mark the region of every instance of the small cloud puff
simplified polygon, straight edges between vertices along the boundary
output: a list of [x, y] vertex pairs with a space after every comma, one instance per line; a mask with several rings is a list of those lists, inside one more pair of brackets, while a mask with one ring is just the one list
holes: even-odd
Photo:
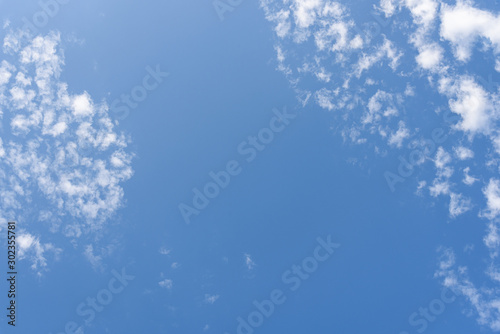
[[250, 270], [254, 269], [256, 265], [252, 258], [251, 258], [250, 254], [244, 253], [245, 264], [248, 270]]
[[173, 285], [173, 281], [170, 279], [165, 279], [159, 282], [158, 281], [158, 285], [162, 288], [169, 289], [169, 290], [171, 289]]

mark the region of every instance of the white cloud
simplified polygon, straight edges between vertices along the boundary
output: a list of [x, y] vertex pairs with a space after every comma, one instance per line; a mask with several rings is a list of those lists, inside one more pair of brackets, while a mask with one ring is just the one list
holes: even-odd
[[62, 250], [56, 247], [50, 243], [44, 243], [40, 242], [40, 238], [33, 235], [24, 231], [20, 231], [18, 234], [16, 239], [18, 247], [18, 252], [19, 260], [28, 259], [32, 263], [31, 268], [36, 271], [37, 271], [38, 275], [42, 275], [42, 270], [46, 270], [47, 264], [46, 253], [51, 253], [55, 260], [57, 260]]
[[[346, 2], [334, 8], [329, 18], [322, 13], [329, 1], [306, 1], [297, 6], [298, 0], [261, 0], [272, 13], [289, 12], [289, 30], [279, 38], [281, 57], [280, 67], [286, 69], [287, 78], [296, 91], [314, 92], [314, 103], [327, 110], [335, 110], [336, 123], [333, 128], [347, 141], [372, 145], [376, 153], [387, 153], [389, 147], [403, 147], [409, 134], [423, 138], [410, 141], [408, 146], [412, 153], [421, 149], [429, 154], [424, 157], [413, 156], [413, 166], [424, 165], [425, 161], [434, 161], [435, 179], [420, 180], [416, 194], [423, 194], [423, 189], [428, 189], [432, 197], [449, 196], [449, 216], [453, 218], [475, 209], [482, 218], [496, 220], [500, 213], [500, 181], [488, 174], [496, 175], [500, 169], [500, 132], [497, 127], [500, 116], [500, 91], [480, 79], [485, 74], [476, 72], [476, 66], [466, 67], [475, 46], [483, 53], [491, 51], [494, 58], [487, 54], [482, 60], [484, 70], [500, 70], [500, 16], [498, 12], [476, 9], [473, 1], [409, 0], [379, 0], [376, 9], [387, 17], [393, 17], [394, 25], [381, 31], [363, 31], [363, 22], [354, 22]], [[442, 278], [445, 285], [454, 286], [469, 300], [481, 323], [500, 330], [500, 297], [492, 296], [491, 291], [477, 288], [464, 276], [467, 270], [464, 266], [456, 268], [454, 254], [439, 269], [453, 273]], [[443, 135], [445, 142], [425, 140], [426, 133], [432, 126], [429, 109], [442, 116], [451, 128], [444, 128]], [[496, 224], [490, 221], [485, 243], [493, 255], [499, 253], [500, 239]], [[477, 183], [485, 179], [491, 181], [483, 188], [484, 198], [483, 203], [473, 203]], [[490, 276], [500, 281], [500, 270], [489, 272]], [[411, 105], [413, 95], [420, 99], [419, 106]], [[369, 136], [382, 136], [383, 143], [377, 142]], [[491, 147], [484, 147], [484, 139], [491, 141]], [[451, 110], [452, 115], [442, 115], [445, 110]], [[393, 72], [381, 68], [388, 65]], [[442, 97], [433, 96], [436, 90]], [[408, 37], [401, 43], [401, 35]], [[356, 48], [351, 47], [357, 39]], [[437, 149], [435, 156], [428, 158]], [[481, 148], [473, 152], [472, 147]], [[462, 172], [454, 175], [455, 170]]]
[[455, 155], [461, 160], [465, 160], [470, 159], [474, 157], [474, 152], [468, 148], [461, 146], [459, 146], [454, 148]]
[[171, 290], [169, 289], [171, 289], [173, 285], [173, 281], [170, 279], [165, 279], [163, 280], [159, 282], [158, 281], [159, 286], [163, 288]]
[[478, 179], [473, 177], [470, 174], [469, 176], [470, 168], [471, 167], [466, 167], [464, 170], [464, 176], [463, 183], [464, 183], [469, 186], [473, 185], [475, 182], [479, 181]]
[[210, 304], [214, 304], [216, 300], [218, 300], [220, 296], [218, 295], [213, 295], [205, 294], [204, 301], [205, 303]]
[[281, 1], [265, 0], [260, 1], [261, 6], [264, 10], [267, 20], [275, 24], [274, 30], [277, 36], [281, 39], [285, 39], [291, 36], [295, 43], [302, 43], [312, 37], [313, 38], [318, 51], [330, 52], [337, 53], [338, 59], [343, 59], [343, 53], [361, 48], [364, 44], [362, 37], [358, 34], [353, 33], [354, 28], [353, 21], [348, 19], [349, 15], [344, 6], [338, 2], [323, 0], [283, 0]]
[[458, 124], [458, 128], [466, 132], [473, 133], [490, 133], [491, 126], [498, 117], [495, 105], [496, 103], [482, 87], [476, 83], [474, 79], [468, 76], [463, 76], [457, 78], [452, 85], [449, 85], [450, 81], [448, 78], [441, 79], [441, 90], [451, 96], [449, 103], [450, 108], [453, 112], [458, 114], [462, 117], [462, 121]]
[[[452, 161], [451, 155], [442, 148], [444, 147], [439, 147], [436, 153], [434, 161], [435, 166], [437, 170], [436, 177], [433, 181], [432, 186], [429, 188], [431, 196], [436, 197], [440, 195], [451, 195], [450, 189], [451, 187], [450, 177], [453, 175], [454, 171], [453, 167], [449, 166]], [[454, 202], [450, 204], [450, 211], [452, 208], [452, 204], [457, 204], [451, 198], [452, 202]]]
[[408, 129], [406, 127], [404, 121], [400, 121], [398, 130], [394, 133], [392, 133], [389, 139], [389, 145], [394, 146], [401, 148], [402, 146], [403, 140], [410, 137], [410, 133]]
[[394, 72], [399, 64], [399, 60], [404, 54], [396, 48], [392, 42], [385, 38], [384, 39], [383, 43], [376, 48], [373, 52], [367, 53], [363, 53], [360, 57], [357, 63], [354, 67], [354, 75], [359, 78], [362, 74], [376, 64], [387, 58], [389, 61], [389, 65]]
[[444, 4], [442, 5], [441, 20], [441, 29], [440, 33], [442, 38], [448, 41], [453, 45], [455, 57], [462, 61], [470, 60], [472, 47], [475, 42], [481, 40], [487, 45], [491, 46], [496, 54], [500, 53], [500, 15], [495, 15], [491, 12], [473, 7], [471, 1], [458, 0], [455, 6]]
[[[496, 257], [498, 256], [498, 252], [500, 245], [500, 238], [497, 226], [494, 222], [490, 222], [488, 226], [488, 232], [486, 236], [485, 236], [483, 240], [485, 244], [489, 249], [492, 257]], [[498, 275], [496, 279], [500, 282], [499, 276]]]
[[317, 102], [321, 107], [325, 109], [332, 110], [337, 108], [337, 106], [334, 102], [335, 99], [338, 93], [339, 92], [332, 91], [325, 88], [322, 88], [315, 93], [315, 98]]
[[386, 17], [388, 17], [392, 16], [395, 12], [400, 1], [402, 0], [380, 0], [380, 6], [377, 8], [380, 10], [384, 13]]
[[439, 45], [435, 44], [427, 44], [420, 48], [419, 54], [416, 58], [417, 63], [424, 69], [429, 70], [436, 70], [438, 69], [443, 57], [443, 49]]
[[410, 11], [413, 17], [416, 24], [422, 25], [426, 26], [432, 23], [432, 21], [437, 17], [437, 11], [439, 4], [436, 0], [405, 0], [405, 5]]
[[254, 269], [256, 265], [252, 258], [251, 258], [250, 254], [245, 253], [244, 256], [245, 260], [245, 264], [248, 270], [250, 270]]
[[[42, 194], [48, 202], [43, 204], [45, 211], [49, 208], [60, 217], [71, 215], [73, 229], [88, 232], [99, 228], [123, 203], [123, 190], [120, 184], [132, 176], [131, 161], [132, 155], [126, 152], [127, 138], [115, 130], [115, 125], [109, 117], [107, 104], [95, 104], [88, 93], [72, 94], [66, 83], [60, 81], [60, 74], [65, 61], [60, 46], [60, 36], [55, 33], [31, 38], [23, 32], [9, 32], [4, 39], [4, 52], [12, 61], [3, 60], [0, 70], [0, 92], [9, 91], [0, 100], [0, 109], [10, 128], [3, 131], [12, 134], [3, 138], [2, 153], [5, 159], [0, 163], [0, 167], [11, 180], [7, 180], [0, 175], [0, 185], [7, 186], [15, 181], [16, 186], [23, 189], [23, 196], [15, 196], [19, 191], [9, 193], [9, 200], [1, 201], [0, 215], [19, 208], [19, 204], [30, 200], [30, 193], [34, 192]], [[17, 61], [22, 65], [18, 68], [11, 64]], [[76, 237], [82, 233], [73, 233], [71, 237]], [[82, 224], [79, 229], [75, 224]]]
[[9, 82], [10, 79], [12, 75], [12, 72], [15, 71], [15, 67], [4, 60], [3, 60], [0, 67], [0, 85], [4, 85]]
[[361, 37], [357, 35], [350, 39], [350, 30], [354, 24], [347, 22], [340, 21], [331, 23], [326, 29], [318, 30], [314, 35], [316, 45], [319, 51], [327, 50], [333, 52], [340, 52], [345, 51], [351, 49], [360, 49], [363, 45], [363, 41]]
[[415, 193], [416, 195], [421, 196], [424, 188], [427, 186], [427, 183], [424, 179], [424, 181], [419, 181], [417, 187], [417, 189]]
[[379, 90], [368, 100], [368, 112], [365, 113], [362, 118], [362, 123], [366, 124], [377, 123], [381, 121], [382, 117], [390, 117], [398, 115], [398, 111], [395, 105], [395, 97], [390, 93], [380, 90]]
[[72, 104], [73, 114], [76, 116], [92, 116], [94, 113], [94, 108], [92, 104], [91, 99], [88, 93], [84, 92], [83, 94], [74, 96], [73, 99]]
[[443, 148], [444, 147], [439, 147], [436, 154], [435, 163], [436, 168], [440, 169], [444, 169], [448, 163], [449, 164], [452, 160], [450, 154], [446, 152]]
[[[7, 31], [3, 41], [3, 60], [0, 65], [0, 115], [1, 121], [0, 156], [0, 217], [17, 217], [29, 226], [39, 219], [47, 221], [51, 233], [59, 232], [73, 240], [101, 229], [106, 222], [123, 204], [123, 195], [122, 183], [132, 176], [131, 162], [133, 155], [127, 152], [128, 137], [116, 130], [117, 123], [111, 120], [106, 102], [95, 103], [87, 92], [72, 92], [67, 83], [60, 80], [64, 61], [60, 35], [55, 33], [33, 37], [24, 31]], [[61, 250], [52, 244], [43, 242], [32, 234], [25, 232], [20, 238], [20, 256], [31, 260], [33, 270], [39, 270], [47, 266], [47, 253], [57, 255]], [[92, 245], [88, 245], [82, 252], [95, 268], [100, 265], [101, 255], [96, 255]]]
[[409, 96], [415, 96], [415, 87], [411, 85], [408, 82], [405, 90], [404, 95]]
[[294, 9], [294, 17], [296, 25], [301, 28], [306, 28], [312, 25], [315, 21], [319, 11], [323, 4], [323, 0], [294, 0], [292, 6]]
[[487, 208], [484, 215], [490, 219], [497, 217], [500, 212], [500, 180], [492, 178], [489, 181], [488, 185], [483, 189], [483, 193], [486, 198], [487, 202]]
[[438, 181], [437, 179], [433, 181], [433, 185], [429, 188], [431, 196], [436, 197], [440, 195], [444, 195], [449, 194], [449, 191], [450, 185], [448, 181]]
[[342, 131], [342, 135], [344, 139], [344, 140], [349, 139], [354, 143], [358, 144], [362, 144], [366, 142], [368, 140], [365, 138], [361, 137], [361, 132], [358, 128], [354, 127], [353, 128], [345, 129]]
[[[484, 288], [479, 289], [472, 283], [468, 276], [468, 267], [456, 267], [456, 257], [454, 253], [451, 249], [441, 250], [441, 260], [439, 264], [439, 268], [434, 275], [441, 279], [443, 286], [449, 288], [457, 294], [463, 295], [469, 302], [472, 307], [473, 314], [477, 317], [477, 320], [480, 325], [487, 326], [494, 331], [500, 331], [500, 325], [499, 300], [500, 296], [495, 291], [497, 290]], [[491, 269], [489, 273], [493, 279], [497, 276], [494, 269]]]
[[159, 249], [159, 253], [163, 255], [167, 255], [170, 254], [171, 250], [167, 249], [167, 248], [163, 246]]
[[85, 248], [84, 254], [86, 258], [91, 264], [93, 268], [97, 270], [102, 268], [102, 257], [98, 255], [95, 255], [94, 252], [93, 245], [87, 245]]
[[451, 193], [450, 195], [450, 199], [449, 210], [450, 217], [454, 218], [472, 209], [471, 201], [469, 198], [465, 198], [462, 194]]

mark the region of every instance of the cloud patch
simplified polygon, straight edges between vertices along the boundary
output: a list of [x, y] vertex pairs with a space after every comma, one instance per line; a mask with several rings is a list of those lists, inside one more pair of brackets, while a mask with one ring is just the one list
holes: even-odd
[[[105, 101], [95, 102], [87, 91], [73, 92], [60, 78], [64, 65], [60, 34], [55, 32], [34, 37], [21, 30], [8, 30], [3, 41], [3, 59], [0, 65], [0, 190], [0, 219], [16, 217], [27, 231], [31, 228], [25, 220], [35, 223], [39, 217], [41, 221], [51, 221], [50, 232], [60, 232], [74, 240], [101, 229], [124, 203], [123, 183], [133, 176], [131, 165], [133, 155], [127, 149], [129, 138], [118, 130], [108, 114], [108, 107]], [[46, 266], [44, 254], [59, 249], [50, 244], [45, 244], [27, 232], [23, 240], [25, 258], [33, 260], [34, 270]], [[93, 250], [87, 246], [83, 252], [93, 265], [97, 265], [99, 258], [93, 255]]]

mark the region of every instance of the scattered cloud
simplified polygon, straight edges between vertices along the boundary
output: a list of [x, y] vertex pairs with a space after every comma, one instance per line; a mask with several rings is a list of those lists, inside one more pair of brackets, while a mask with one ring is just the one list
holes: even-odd
[[169, 289], [169, 290], [171, 289], [173, 285], [173, 281], [170, 279], [165, 279], [159, 282], [158, 283], [161, 288]]
[[461, 146], [459, 146], [454, 148], [454, 152], [458, 159], [463, 160], [465, 160], [470, 159], [474, 157], [474, 153], [471, 149]]
[[167, 248], [162, 246], [159, 250], [159, 253], [163, 255], [169, 255], [171, 251], [172, 250], [168, 249]]
[[483, 190], [484, 195], [487, 201], [487, 207], [484, 213], [484, 215], [490, 219], [494, 219], [499, 215], [500, 211], [500, 180], [492, 178], [490, 179], [488, 184]]
[[[357, 13], [350, 11], [347, 3], [323, 0], [261, 0], [261, 5], [277, 36], [276, 43], [279, 49], [277, 62], [297, 94], [307, 93], [314, 98], [300, 100], [305, 104], [314, 104], [333, 113], [336, 121], [334, 129], [348, 142], [372, 147], [376, 156], [388, 156], [389, 151], [409, 148], [408, 156], [412, 157], [411, 172], [418, 180], [415, 193], [420, 196], [430, 195], [431, 200], [440, 196], [449, 197], [448, 215], [454, 219], [466, 213], [474, 215], [485, 222], [487, 227], [484, 244], [495, 259], [500, 250], [497, 220], [500, 213], [500, 182], [497, 175], [500, 168], [500, 92], [496, 83], [485, 83], [484, 75], [468, 64], [473, 58], [482, 64], [486, 71], [500, 71], [500, 13], [477, 6], [473, 0], [445, 2], [438, 0], [379, 0], [374, 7], [381, 15], [376, 22], [356, 21]], [[441, 274], [446, 286], [453, 286], [468, 299], [478, 316], [479, 322], [500, 331], [500, 316], [497, 299], [492, 292], [476, 287], [466, 274], [466, 268], [455, 264], [456, 259], [450, 249], [447, 263], [442, 261]], [[484, 271], [487, 276], [500, 282], [500, 266], [492, 262]], [[413, 155], [422, 145], [428, 153], [425, 157]], [[435, 124], [432, 118], [441, 114], [446, 124]], [[431, 168], [417, 175], [415, 166]], [[442, 142], [431, 135], [442, 130]], [[430, 130], [432, 141], [426, 134]], [[372, 30], [365, 29], [372, 23]], [[484, 199], [476, 195], [482, 192]]]
[[[64, 56], [59, 32], [52, 32], [45, 35], [31, 36], [27, 31], [9, 29], [3, 40], [3, 59], [0, 64], [0, 116], [1, 120], [0, 157], [0, 217], [16, 217], [36, 221], [37, 217], [50, 222], [50, 233], [60, 232], [74, 240], [102, 229], [105, 224], [124, 204], [122, 183], [130, 178], [133, 173], [131, 166], [133, 155], [126, 150], [130, 139], [116, 129], [117, 123], [112, 121], [108, 114], [108, 105], [103, 101], [95, 102], [87, 91], [73, 93], [67, 83], [60, 80], [64, 65]], [[32, 258], [36, 260], [35, 269], [46, 266], [45, 253], [52, 251], [57, 253], [58, 248], [50, 244], [44, 244], [27, 232], [24, 237], [25, 254], [32, 254]], [[84, 254], [95, 267], [101, 259], [94, 254], [93, 246], [86, 246]]]
[[400, 121], [398, 130], [394, 133], [392, 133], [389, 139], [389, 145], [391, 146], [395, 146], [399, 148], [401, 148], [403, 144], [404, 139], [408, 138], [410, 137], [410, 133], [408, 129], [406, 127], [404, 121]]
[[252, 258], [251, 258], [250, 254], [245, 253], [244, 256], [245, 260], [245, 264], [248, 270], [250, 270], [254, 269], [256, 265]]
[[31, 268], [36, 271], [38, 275], [42, 275], [42, 272], [47, 269], [47, 261], [46, 256], [50, 255], [55, 259], [53, 260], [58, 260], [59, 256], [62, 252], [62, 249], [56, 247], [50, 243], [42, 243], [39, 238], [27, 232], [21, 230], [18, 234], [16, 239], [18, 247], [18, 255], [20, 260], [27, 259], [32, 263]]
[[205, 303], [209, 304], [213, 304], [218, 300], [220, 296], [218, 295], [213, 295], [205, 294], [204, 301]]
[[87, 245], [85, 248], [84, 254], [86, 258], [90, 263], [94, 269], [102, 269], [102, 257], [98, 255], [95, 255], [94, 252], [93, 245]]

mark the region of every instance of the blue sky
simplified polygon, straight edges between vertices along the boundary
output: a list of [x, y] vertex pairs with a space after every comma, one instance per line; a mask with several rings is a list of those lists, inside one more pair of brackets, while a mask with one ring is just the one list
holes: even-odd
[[[500, 117], [500, 18], [498, 1], [410, 0], [330, 1], [325, 0], [183, 1], [136, 3], [60, 0], [14, 2], [1, 0], [2, 56], [0, 63], [0, 189], [1, 245], [6, 249], [7, 221], [17, 221], [18, 272], [16, 329], [8, 324], [4, 313], [0, 331], [8, 333], [281, 333], [327, 332], [336, 333], [494, 333], [500, 331], [499, 251], [498, 218], [500, 211], [500, 135], [498, 124]], [[7, 307], [6, 293], [0, 302]], [[8, 291], [6, 279], [0, 289]]]

